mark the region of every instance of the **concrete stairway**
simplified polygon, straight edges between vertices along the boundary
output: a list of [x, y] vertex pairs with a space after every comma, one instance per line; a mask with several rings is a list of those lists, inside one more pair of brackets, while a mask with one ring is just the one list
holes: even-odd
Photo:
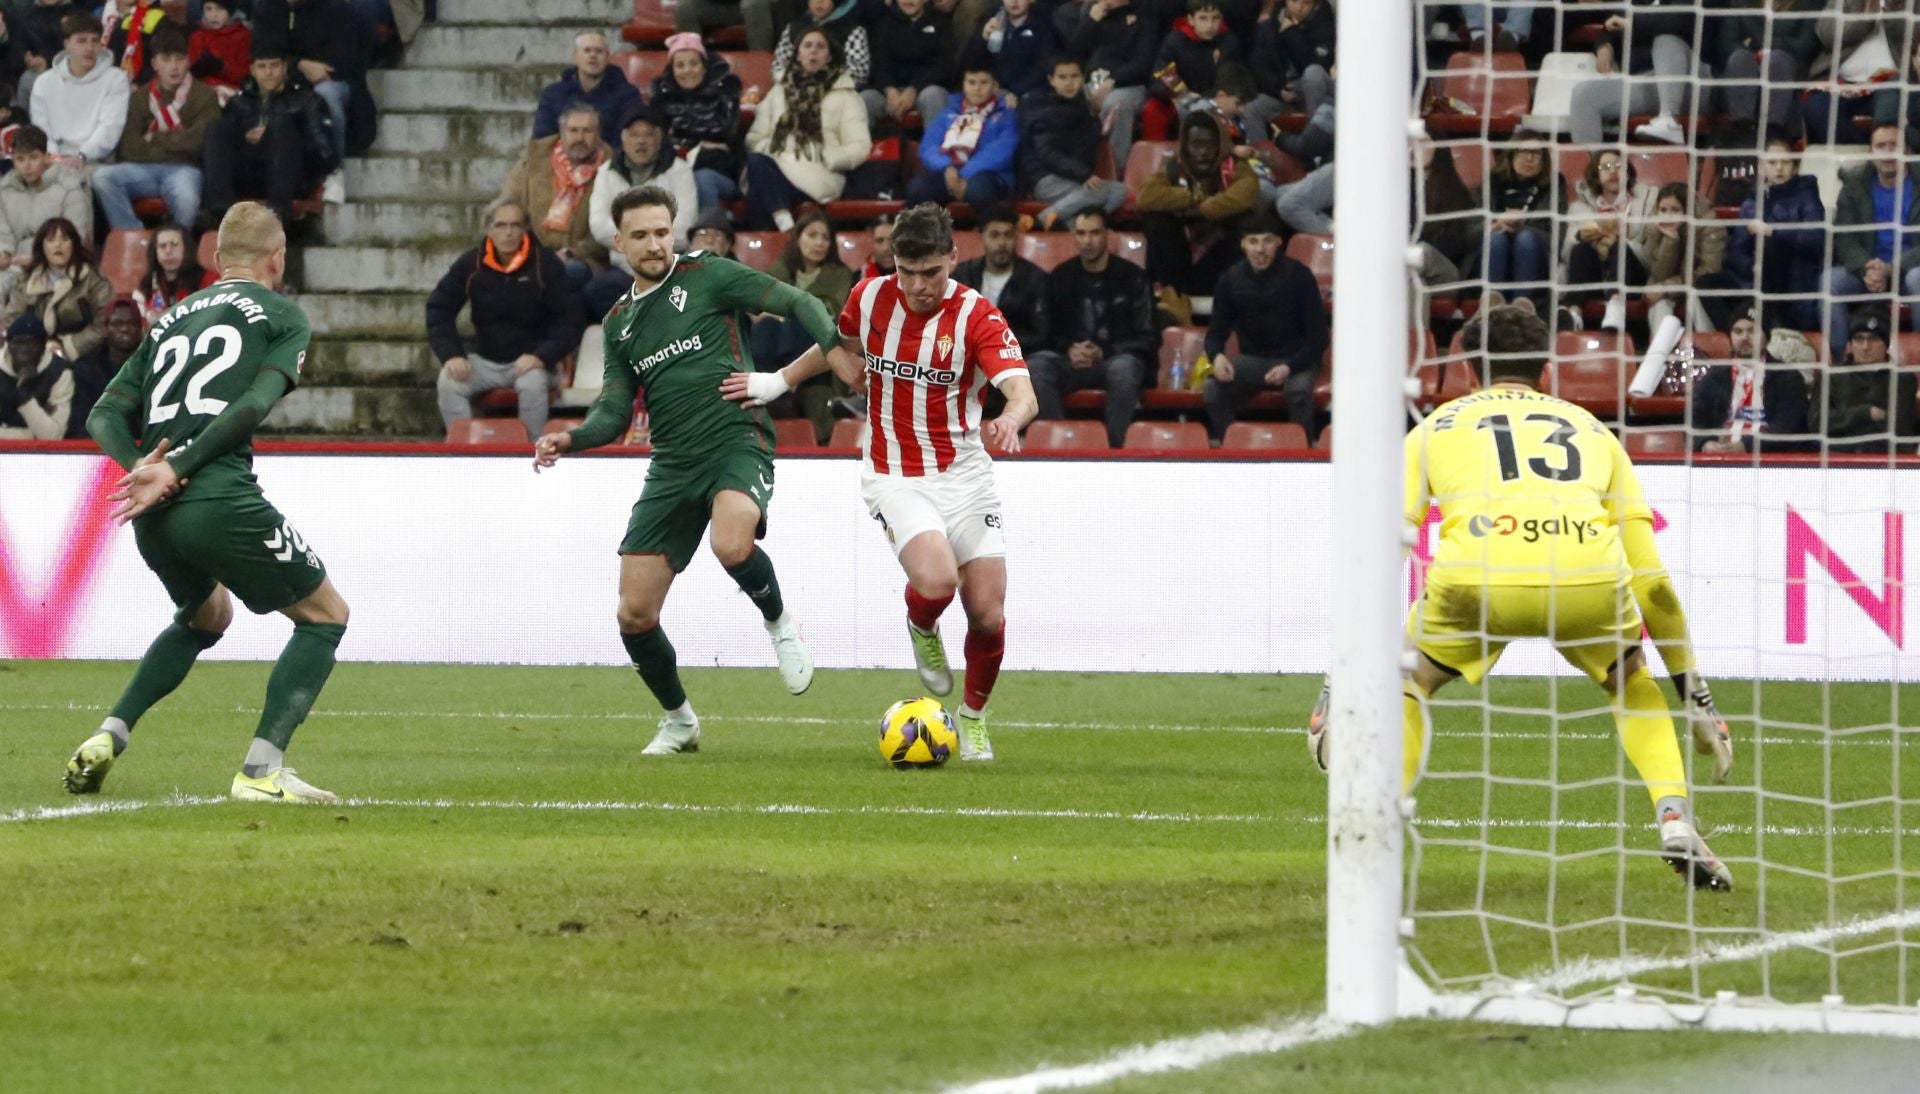
[[528, 138], [538, 90], [569, 65], [573, 36], [585, 28], [615, 31], [631, 14], [631, 0], [441, 0], [439, 22], [422, 27], [401, 68], [371, 73], [371, 86], [380, 111], [378, 139], [369, 151], [347, 164], [347, 204], [326, 207], [321, 242], [300, 250], [291, 278], [315, 331], [306, 385], [285, 399], [267, 424], [268, 430], [370, 439], [401, 437], [437, 438], [443, 433], [432, 386], [438, 368], [424, 340], [424, 301], [453, 258], [480, 241], [480, 213], [496, 193]]

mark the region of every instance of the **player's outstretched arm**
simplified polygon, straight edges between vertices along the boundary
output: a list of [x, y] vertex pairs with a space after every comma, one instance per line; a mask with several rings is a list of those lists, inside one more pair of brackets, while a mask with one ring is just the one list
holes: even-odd
[[1685, 611], [1660, 557], [1649, 518], [1631, 518], [1621, 524], [1622, 543], [1633, 572], [1632, 589], [1648, 632], [1672, 676], [1673, 684], [1686, 710], [1698, 752], [1715, 756], [1714, 782], [1724, 783], [1731, 769], [1733, 757], [1730, 734], [1715, 705], [1708, 683], [1698, 670]]
[[722, 383], [720, 389], [724, 398], [751, 406], [767, 405], [809, 380], [826, 372], [830, 369], [850, 386], [858, 387], [863, 368], [858, 359], [842, 346], [824, 353], [819, 346], [814, 346], [783, 368], [772, 372], [732, 373]]
[[1002, 413], [983, 425], [982, 432], [988, 444], [1005, 452], [1014, 453], [1021, 451], [1021, 430], [1037, 416], [1037, 399], [1029, 378], [1024, 375], [1012, 375], [1007, 377], [997, 385], [1007, 401]]
[[563, 453], [583, 451], [610, 443], [624, 435], [631, 421], [636, 390], [636, 380], [633, 372], [616, 353], [616, 339], [610, 325], [606, 331], [605, 364], [602, 389], [581, 425], [570, 431], [542, 435], [535, 444], [535, 470], [553, 466]]

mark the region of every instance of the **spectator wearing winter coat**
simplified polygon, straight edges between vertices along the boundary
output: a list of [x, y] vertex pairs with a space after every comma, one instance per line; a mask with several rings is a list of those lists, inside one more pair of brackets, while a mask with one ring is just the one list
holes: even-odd
[[620, 248], [615, 245], [616, 227], [611, 214], [614, 201], [625, 190], [644, 185], [660, 186], [674, 195], [677, 211], [673, 220], [674, 250], [685, 251], [697, 212], [697, 196], [693, 167], [675, 155], [673, 147], [666, 142], [666, 118], [654, 104], [641, 103], [629, 109], [620, 130], [620, 145], [598, 170], [590, 197], [589, 224], [594, 240], [609, 251], [610, 265], [591, 280], [584, 292], [588, 315], [604, 315], [633, 286], [633, 272]]
[[1739, 219], [1731, 226], [1724, 269], [1738, 288], [1760, 290], [1762, 322], [1767, 331], [1783, 327], [1801, 331], [1817, 329], [1821, 318], [1815, 297], [1821, 290], [1821, 271], [1826, 260], [1826, 213], [1815, 177], [1798, 174], [1798, 159], [1785, 137], [1770, 140], [1761, 162], [1761, 178], [1757, 195], [1741, 204]]
[[43, 325], [36, 315], [26, 314], [12, 320], [4, 353], [0, 353], [0, 439], [58, 440], [66, 437], [77, 386], [67, 359], [61, 354], [58, 345], [48, 339]]
[[1566, 211], [1566, 284], [1599, 286], [1567, 293], [1562, 298], [1572, 304], [1617, 292], [1608, 286], [1644, 284], [1645, 272], [1638, 257], [1625, 243], [1652, 217], [1657, 189], [1639, 186], [1634, 167], [1618, 149], [1604, 149], [1590, 156], [1583, 178], [1575, 185], [1575, 199]]
[[1909, 230], [1920, 225], [1920, 195], [1916, 195], [1916, 178], [1904, 167], [1903, 128], [1891, 122], [1876, 125], [1871, 134], [1871, 161], [1841, 172], [1841, 187], [1833, 214], [1833, 265], [1827, 272], [1826, 288], [1831, 297], [1829, 305], [1829, 331], [1849, 330], [1848, 306], [1864, 294], [1882, 295], [1896, 293], [1909, 298], [1920, 295], [1920, 233]]
[[803, 34], [796, 46], [795, 60], [760, 105], [747, 137], [747, 190], [749, 229], [792, 229], [792, 207], [805, 201], [825, 202], [836, 199], [845, 187], [846, 173], [867, 161], [871, 148], [867, 111], [855, 88], [854, 79], [839, 67], [828, 33], [816, 27]]
[[1703, 198], [1690, 193], [1685, 183], [1675, 182], [1661, 187], [1657, 193], [1653, 219], [1642, 227], [1630, 244], [1637, 252], [1644, 269], [1649, 326], [1657, 329], [1667, 314], [1677, 315], [1694, 331], [1708, 331], [1718, 328], [1702, 305], [1701, 294], [1689, 290], [1700, 288], [1730, 287], [1730, 279], [1720, 278], [1726, 250], [1726, 229], [1716, 220], [1713, 207]]
[[1913, 439], [1920, 436], [1920, 425], [1916, 424], [1916, 400], [1920, 379], [1912, 369], [1896, 369], [1888, 356], [1890, 329], [1887, 318], [1873, 310], [1863, 309], [1852, 317], [1845, 352], [1830, 368], [1816, 374], [1816, 384], [1810, 400], [1810, 429], [1828, 439], [1828, 451], [1837, 453], [1908, 454], [1914, 451]]
[[1212, 95], [1215, 89], [1217, 67], [1223, 63], [1240, 61], [1244, 55], [1241, 40], [1224, 26], [1221, 0], [1186, 0], [1186, 14], [1176, 20], [1159, 45], [1155, 61], [1155, 78], [1147, 83], [1151, 98], [1171, 104], [1176, 111], [1184, 112]]
[[[369, 26], [345, 0], [255, 0], [252, 22], [255, 53], [287, 55], [295, 71], [331, 114], [336, 170], [344, 163], [348, 147], [351, 120], [357, 106], [371, 115], [372, 101], [366, 78], [371, 42]], [[343, 180], [337, 176], [328, 178], [328, 201], [344, 200]]]
[[[1721, 111], [1723, 122], [1714, 143], [1722, 149], [1751, 151], [1761, 133], [1785, 135], [1799, 130], [1800, 119], [1796, 108], [1809, 72], [1822, 52], [1817, 27], [1825, 14], [1826, 0], [1726, 0], [1722, 15], [1708, 20], [1713, 44], [1706, 54], [1723, 80], [1746, 81], [1721, 85]], [[1761, 96], [1763, 79], [1766, 91], [1764, 109]]]
[[47, 134], [50, 150], [61, 163], [76, 169], [107, 160], [115, 150], [125, 126], [130, 86], [125, 73], [104, 59], [100, 21], [91, 14], [70, 14], [63, 23], [65, 50], [34, 83], [30, 112], [32, 118]]
[[44, 223], [33, 238], [32, 259], [24, 278], [11, 289], [5, 306], [8, 323], [26, 314], [36, 315], [67, 361], [75, 360], [99, 347], [104, 342], [104, 321], [113, 290], [98, 270], [93, 252], [82, 240], [75, 225], [60, 217]]
[[11, 289], [32, 261], [31, 243], [43, 224], [60, 217], [74, 223], [85, 239], [92, 236], [93, 220], [91, 196], [83, 174], [55, 161], [47, 149], [47, 137], [37, 126], [22, 126], [14, 137], [13, 171], [0, 176], [0, 298]]
[[984, 63], [991, 67], [998, 84], [1018, 107], [1030, 95], [1048, 88], [1049, 60], [1062, 50], [1063, 43], [1051, 20], [1034, 10], [1034, 0], [1003, 0], [1001, 7], [983, 25], [979, 34], [969, 41], [963, 59], [963, 65], [970, 66]]
[[1087, 94], [1107, 130], [1116, 170], [1124, 170], [1148, 93], [1147, 84], [1152, 76], [1153, 60], [1160, 36], [1159, 25], [1147, 11], [1135, 5], [1134, 0], [1094, 0], [1081, 11], [1081, 22], [1068, 43], [1068, 51], [1085, 59], [1087, 70]]
[[1901, 103], [1898, 75], [1904, 70], [1913, 35], [1907, 0], [1836, 0], [1816, 26], [1819, 42], [1831, 65], [1822, 86], [1809, 88], [1801, 100], [1808, 144], [1859, 143], [1859, 132], [1852, 123], [1854, 116], [1871, 115], [1876, 126], [1898, 122]]
[[1248, 111], [1264, 123], [1283, 111], [1297, 111], [1312, 118], [1332, 93], [1336, 42], [1336, 21], [1332, 7], [1323, 0], [1283, 0], [1256, 25], [1250, 57], [1261, 94]]
[[1105, 389], [1105, 421], [1110, 447], [1120, 448], [1140, 401], [1142, 388], [1152, 381], [1160, 336], [1153, 323], [1151, 290], [1146, 274], [1132, 262], [1111, 255], [1106, 213], [1097, 207], [1078, 210], [1071, 223], [1078, 256], [1062, 263], [1050, 273], [1047, 309], [1051, 337], [1042, 350], [1026, 354], [1041, 418], [1052, 420], [1064, 418], [1063, 396], [1085, 388]]
[[100, 166], [92, 173], [92, 184], [111, 229], [139, 229], [143, 224], [132, 208], [135, 199], [163, 196], [174, 224], [193, 225], [200, 205], [203, 182], [201, 166], [208, 129], [221, 112], [216, 93], [190, 76], [186, 40], [174, 28], [164, 27], [148, 38], [148, 55], [155, 77], [130, 96], [125, 124], [118, 147], [116, 163]]
[[203, 0], [200, 26], [191, 33], [188, 45], [190, 70], [195, 79], [215, 89], [221, 100], [221, 106], [249, 78], [252, 55], [252, 31], [247, 25], [234, 21], [232, 5], [225, 0]]
[[[816, 298], [832, 314], [839, 315], [855, 285], [855, 273], [839, 258], [837, 238], [825, 213], [815, 208], [798, 216], [781, 257], [768, 268], [767, 274]], [[805, 381], [775, 405], [775, 416], [787, 416], [796, 411], [813, 425], [817, 444], [827, 444], [834, 426], [833, 401], [854, 393], [840, 378], [825, 373]], [[799, 321], [765, 315], [753, 324], [749, 339], [754, 358], [770, 368], [798, 357], [815, 343]]]
[[563, 261], [575, 287], [584, 288], [594, 273], [608, 268], [609, 252], [594, 236], [591, 225], [591, 193], [601, 167], [612, 157], [612, 150], [599, 141], [597, 114], [587, 104], [576, 104], [563, 111], [556, 136], [533, 140], [509, 174], [500, 196], [528, 211], [534, 236]]
[[873, 60], [869, 32], [862, 24], [858, 0], [806, 0], [805, 10], [784, 27], [774, 52], [772, 74], [776, 85], [782, 80], [795, 60], [801, 37], [810, 30], [820, 29], [827, 35], [843, 70], [852, 80], [856, 88], [866, 88], [869, 84]]
[[933, 9], [930, 0], [894, 0], [893, 5], [877, 17], [871, 36], [874, 54], [869, 86], [861, 93], [868, 109], [870, 123], [877, 125], [882, 118], [900, 119], [915, 110], [928, 123], [944, 108], [956, 77], [951, 25], [948, 15]]
[[131, 85], [137, 87], [146, 83], [152, 76], [151, 36], [167, 23], [167, 11], [159, 4], [144, 5], [136, 1], [124, 4], [110, 4], [101, 11], [105, 33], [106, 51], [109, 58], [118, 58], [117, 63], [127, 75]]
[[1094, 167], [1101, 138], [1100, 120], [1085, 95], [1083, 64], [1071, 55], [1059, 55], [1049, 63], [1048, 88], [1024, 97], [1018, 107], [1021, 190], [1036, 200], [1051, 203], [1035, 220], [1044, 231], [1071, 222], [1073, 215], [1084, 208], [1103, 208], [1109, 215], [1118, 210], [1128, 197], [1123, 183], [1100, 177]]
[[1239, 259], [1239, 221], [1259, 205], [1259, 182], [1249, 162], [1232, 156], [1218, 119], [1210, 113], [1194, 112], [1182, 120], [1178, 153], [1144, 183], [1134, 201], [1144, 218], [1149, 276], [1156, 286], [1189, 296], [1210, 294], [1221, 273]]
[[561, 113], [573, 103], [583, 102], [595, 108], [601, 141], [610, 146], [618, 142], [621, 119], [630, 108], [641, 101], [642, 96], [620, 71], [610, 70], [610, 58], [606, 36], [598, 31], [585, 31], [574, 36], [573, 67], [563, 71], [558, 80], [542, 89], [534, 115], [532, 139], [538, 140], [558, 133]]
[[1809, 395], [1799, 362], [1783, 362], [1771, 351], [1753, 308], [1740, 309], [1726, 328], [1731, 352], [1727, 361], [1694, 361], [1707, 367], [1694, 378], [1690, 404], [1690, 420], [1696, 438], [1694, 450], [1717, 455], [1738, 455], [1755, 451], [1791, 451], [1805, 446]]
[[116, 297], [109, 303], [105, 325], [105, 341], [100, 348], [69, 363], [75, 386], [66, 432], [66, 439], [87, 439], [86, 419], [109, 383], [141, 343], [147, 328], [137, 304], [125, 297]]
[[745, 165], [744, 136], [740, 121], [741, 82], [724, 58], [710, 55], [698, 35], [682, 33], [667, 39], [668, 69], [652, 81], [651, 102], [666, 118], [668, 140], [678, 155], [692, 165], [699, 211], [703, 212], [740, 196], [739, 181]]
[[292, 223], [292, 201], [311, 192], [317, 183], [338, 168], [331, 116], [324, 103], [291, 73], [287, 58], [268, 53], [264, 47], [256, 49], [250, 77], [208, 130], [203, 155], [204, 183], [201, 224], [215, 226], [232, 204], [245, 197], [264, 201], [286, 223]]
[[[137, 318], [144, 323], [150, 323], [193, 293], [214, 283], [216, 278], [212, 271], [203, 270], [192, 250], [188, 233], [180, 225], [164, 224], [153, 231], [148, 240], [147, 253], [147, 270], [128, 302], [134, 306]], [[108, 334], [111, 342], [112, 331], [109, 327]]]
[[927, 124], [919, 153], [924, 172], [912, 179], [906, 190], [907, 203], [961, 201], [980, 207], [1013, 197], [1019, 129], [1015, 110], [1001, 97], [991, 71], [983, 66], [964, 73], [961, 92], [953, 94], [945, 108]]
[[[1236, 404], [1261, 390], [1278, 389], [1285, 393], [1290, 419], [1306, 431], [1310, 444], [1318, 433], [1314, 385], [1330, 338], [1329, 319], [1315, 277], [1305, 265], [1280, 252], [1279, 223], [1264, 209], [1250, 218], [1239, 244], [1244, 258], [1222, 274], [1212, 290], [1214, 304], [1204, 345], [1213, 367], [1204, 392], [1211, 444], [1219, 446], [1236, 415]], [[1238, 339], [1238, 353], [1229, 359], [1226, 348], [1230, 339]]]
[[[436, 383], [441, 413], [447, 423], [472, 415], [471, 398], [489, 391], [510, 386], [518, 394], [520, 418], [531, 436], [542, 432], [548, 414], [551, 370], [577, 346], [585, 325], [580, 300], [559, 257], [542, 245], [529, 229], [532, 214], [514, 200], [495, 200], [486, 213], [486, 236], [480, 246], [458, 257], [438, 283], [426, 301], [426, 327], [431, 350], [443, 366]], [[470, 309], [475, 335], [471, 349], [458, 333], [456, 319], [463, 307]]]

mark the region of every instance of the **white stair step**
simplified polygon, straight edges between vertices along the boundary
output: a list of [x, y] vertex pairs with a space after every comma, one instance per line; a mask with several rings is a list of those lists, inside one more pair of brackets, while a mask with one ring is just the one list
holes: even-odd
[[370, 341], [317, 338], [313, 344], [311, 364], [316, 378], [322, 383], [336, 378], [343, 383], [377, 383], [410, 380], [427, 383], [439, 369], [421, 330], [418, 341]]
[[515, 113], [529, 119], [536, 105], [540, 89], [557, 78], [558, 66], [544, 65], [537, 68], [507, 68], [479, 71], [444, 68], [412, 68], [370, 71], [368, 78], [375, 99], [384, 111], [422, 112], [441, 111]]
[[531, 136], [531, 107], [522, 112], [490, 114], [399, 113], [382, 111], [377, 139], [369, 151], [375, 155], [402, 154], [428, 156], [471, 155], [518, 156]]
[[372, 243], [404, 243], [421, 240], [472, 239], [476, 244], [481, 235], [480, 205], [470, 201], [444, 202], [363, 201], [356, 199], [346, 204], [327, 206], [323, 213], [324, 240], [333, 246]]
[[389, 157], [356, 157], [348, 161], [346, 185], [349, 198], [355, 200], [397, 199], [432, 202], [464, 201], [483, 202], [497, 195], [515, 160], [506, 157], [436, 158]]
[[430, 291], [451, 264], [467, 247], [455, 245], [399, 248], [383, 246], [322, 246], [304, 248], [301, 257], [301, 288], [310, 292], [393, 291], [426, 293]]
[[616, 30], [632, 17], [632, 0], [484, 0], [443, 0], [437, 16], [439, 24], [497, 24], [550, 25], [556, 23], [576, 23], [597, 24]]
[[585, 29], [609, 30], [609, 46], [617, 50], [623, 47], [612, 27], [430, 25], [423, 28], [405, 53], [408, 66], [487, 67], [498, 65], [550, 66], [556, 75], [571, 64], [575, 36]]
[[346, 334], [395, 338], [425, 337], [425, 300], [432, 287], [430, 283], [410, 292], [371, 293], [354, 291], [338, 292], [304, 291], [297, 300], [308, 318], [315, 337]]

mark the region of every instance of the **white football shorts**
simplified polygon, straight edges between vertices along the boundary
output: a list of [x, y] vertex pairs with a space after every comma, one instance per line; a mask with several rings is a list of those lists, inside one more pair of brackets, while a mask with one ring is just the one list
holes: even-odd
[[995, 486], [991, 460], [982, 455], [977, 459], [961, 459], [943, 473], [918, 477], [883, 475], [867, 471], [862, 474], [862, 495], [870, 513], [882, 526], [896, 555], [916, 536], [935, 531], [945, 535], [960, 565], [985, 557], [1004, 557], [1006, 553], [1002, 529], [1001, 505]]

